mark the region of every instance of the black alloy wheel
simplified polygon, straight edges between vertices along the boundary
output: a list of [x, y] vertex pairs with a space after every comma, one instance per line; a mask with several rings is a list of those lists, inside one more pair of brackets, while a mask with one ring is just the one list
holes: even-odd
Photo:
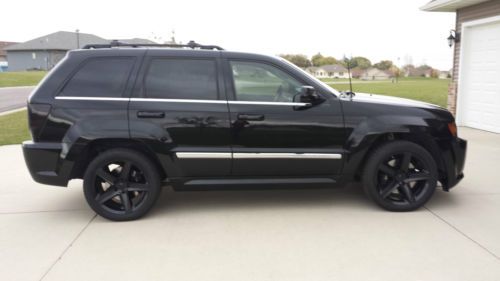
[[159, 195], [160, 189], [160, 180], [156, 169], [152, 163], [143, 155], [135, 151], [123, 149], [114, 149], [98, 155], [91, 163], [87, 169], [84, 179], [84, 191], [87, 201], [95, 212], [104, 217], [113, 220], [131, 220], [139, 218], [148, 212], [154, 204]]
[[417, 209], [426, 203], [432, 196], [435, 190], [437, 183], [437, 172], [436, 165], [433, 158], [425, 149], [418, 145], [407, 141], [393, 141], [382, 146], [373, 153], [367, 163], [363, 179], [365, 191], [375, 202], [384, 208], [393, 211], [409, 211]]

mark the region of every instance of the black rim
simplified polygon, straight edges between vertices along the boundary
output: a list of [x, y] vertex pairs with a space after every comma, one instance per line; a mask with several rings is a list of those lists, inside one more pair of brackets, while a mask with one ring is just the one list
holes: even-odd
[[382, 199], [396, 205], [413, 205], [420, 201], [425, 195], [430, 187], [432, 177], [427, 163], [417, 155], [410, 152], [405, 152], [392, 155], [380, 163], [376, 174], [377, 190]]
[[94, 200], [104, 209], [110, 212], [118, 214], [127, 214], [131, 213], [142, 205], [145, 201], [150, 190], [148, 181], [144, 172], [136, 165], [130, 161], [115, 161], [102, 166], [95, 172], [95, 189]]

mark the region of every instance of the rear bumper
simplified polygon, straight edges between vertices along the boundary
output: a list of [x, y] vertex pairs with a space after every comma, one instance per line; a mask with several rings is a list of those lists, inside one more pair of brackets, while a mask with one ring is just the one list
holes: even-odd
[[25, 162], [32, 177], [36, 182], [49, 185], [63, 186], [67, 186], [70, 177], [70, 173], [73, 166], [73, 162], [67, 161], [61, 158], [62, 144], [60, 143], [45, 143], [26, 141], [22, 145]]
[[443, 159], [445, 163], [446, 171], [446, 179], [442, 182], [444, 190], [447, 191], [452, 188], [456, 185], [463, 179], [464, 175], [463, 171], [466, 157], [467, 141], [459, 138], [455, 138], [452, 142], [448, 142], [442, 146], [443, 150]]

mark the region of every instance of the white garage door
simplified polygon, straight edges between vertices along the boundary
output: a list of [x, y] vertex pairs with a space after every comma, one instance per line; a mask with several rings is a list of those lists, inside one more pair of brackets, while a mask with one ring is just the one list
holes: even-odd
[[500, 133], [500, 20], [496, 22], [474, 26], [475, 25], [465, 27], [463, 34], [460, 73], [459, 80], [457, 122], [461, 125], [490, 131]]

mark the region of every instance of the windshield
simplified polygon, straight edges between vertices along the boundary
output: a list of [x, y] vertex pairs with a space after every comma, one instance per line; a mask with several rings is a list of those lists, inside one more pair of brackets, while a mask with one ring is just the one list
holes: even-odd
[[329, 85], [318, 79], [306, 71], [292, 63], [287, 60], [280, 57], [279, 58], [280, 60], [286, 63], [290, 66], [299, 71], [307, 76], [312, 79], [319, 84], [324, 88], [329, 91], [333, 94], [337, 96], [341, 95], [340, 94], [337, 90], [329, 86]]

